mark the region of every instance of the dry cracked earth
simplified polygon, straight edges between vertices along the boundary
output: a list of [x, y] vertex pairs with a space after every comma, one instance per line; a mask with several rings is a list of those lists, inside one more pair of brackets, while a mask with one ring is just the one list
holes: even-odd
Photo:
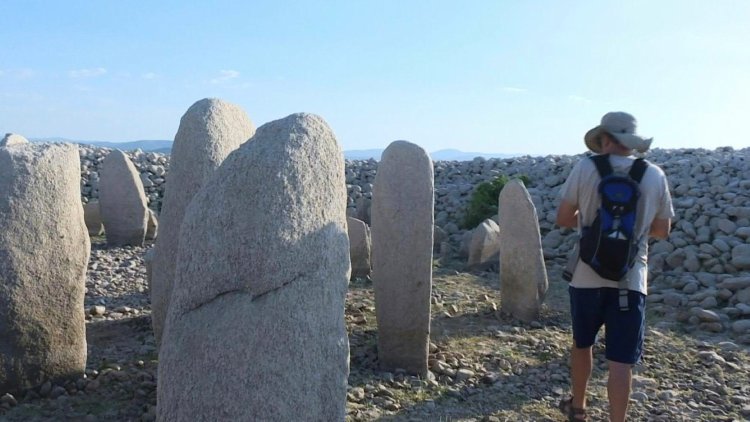
[[[500, 297], [497, 272], [464, 272], [460, 262], [435, 262], [432, 299], [432, 332], [430, 348], [430, 375], [426, 380], [401, 373], [382, 372], [378, 368], [373, 283], [362, 279], [351, 282], [346, 305], [346, 317], [351, 349], [349, 388], [347, 395], [347, 421], [564, 421], [555, 405], [569, 392], [568, 353], [570, 338], [566, 284], [560, 279], [561, 259], [547, 260], [550, 288], [540, 320], [527, 325], [499, 314]], [[0, 399], [0, 421], [150, 421], [155, 419], [157, 358], [150, 323], [148, 292], [143, 256], [145, 248], [107, 248], [101, 239], [94, 239], [89, 267], [85, 304], [87, 317], [88, 363], [85, 377], [60, 385], [45, 384], [18, 397], [4, 396]], [[632, 421], [741, 421], [750, 419], [750, 359], [747, 348], [717, 334], [694, 334], [670, 322], [670, 329], [657, 329], [661, 317], [650, 313], [643, 363], [636, 367], [629, 416]], [[590, 420], [607, 420], [606, 371], [602, 344], [597, 344], [589, 407]]]

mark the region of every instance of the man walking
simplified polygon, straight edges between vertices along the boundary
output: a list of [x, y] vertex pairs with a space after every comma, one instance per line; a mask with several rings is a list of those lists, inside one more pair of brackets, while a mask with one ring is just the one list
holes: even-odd
[[[571, 421], [586, 420], [586, 391], [593, 364], [592, 348], [601, 325], [605, 326], [606, 358], [610, 367], [607, 388], [610, 406], [610, 421], [625, 421], [631, 388], [632, 366], [638, 362], [641, 356], [645, 331], [645, 296], [647, 292], [647, 273], [648, 237], [663, 239], [668, 237], [674, 212], [666, 178], [662, 169], [651, 163], [637, 163], [644, 169], [633, 184], [637, 188], [632, 231], [634, 258], [629, 260], [624, 277], [618, 280], [608, 274], [604, 277], [598, 266], [600, 260], [577, 260], [569, 287], [573, 333], [573, 345], [571, 353], [571, 382], [572, 398], [560, 402], [560, 408]], [[637, 160], [633, 155], [634, 151], [645, 153], [653, 140], [637, 134], [636, 120], [632, 115], [622, 112], [610, 112], [603, 116], [601, 124], [587, 132], [584, 138], [586, 146], [602, 158], [595, 160], [586, 157], [576, 164], [561, 190], [561, 201], [557, 216], [557, 224], [562, 227], [577, 228], [579, 232], [592, 226], [602, 224], [597, 215], [602, 212], [602, 202], [599, 187], [603, 167], [608, 161], [612, 174], [627, 175]], [[601, 235], [602, 230], [595, 230]]]

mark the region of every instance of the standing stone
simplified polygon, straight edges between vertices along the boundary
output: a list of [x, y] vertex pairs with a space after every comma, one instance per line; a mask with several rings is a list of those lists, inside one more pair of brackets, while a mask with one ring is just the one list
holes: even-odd
[[295, 114], [260, 127], [252, 140], [231, 153], [196, 195], [186, 209], [180, 237], [175, 282], [162, 339], [158, 372], [157, 415], [160, 421], [213, 420], [290, 420], [344, 421], [348, 372], [348, 341], [344, 318], [344, 303], [350, 270], [345, 208], [346, 198], [343, 154], [329, 126], [317, 115]]
[[144, 189], [137, 170], [128, 157], [121, 150], [112, 150], [103, 161], [100, 168], [99, 201], [102, 220], [104, 225], [107, 242], [110, 246], [142, 246], [145, 238], [148, 220], [148, 209]]
[[434, 225], [433, 230], [433, 253], [438, 253], [441, 251], [442, 245], [448, 238], [448, 233], [444, 229], [437, 225]]
[[459, 246], [458, 255], [459, 258], [468, 258], [470, 253], [471, 242], [473, 238], [473, 230], [466, 230], [461, 237], [461, 241]]
[[372, 199], [362, 196], [356, 200], [355, 206], [356, 210], [355, 217], [369, 225], [371, 222], [371, 215]]
[[477, 228], [473, 230], [471, 242], [469, 248], [468, 266], [470, 270], [483, 269], [498, 262], [499, 258], [500, 242], [500, 228], [494, 220], [490, 219], [485, 219]]
[[391, 370], [400, 368], [412, 373], [426, 375], [430, 328], [430, 302], [432, 275], [433, 220], [434, 191], [433, 165], [429, 156], [420, 146], [404, 141], [395, 141], [389, 145], [383, 153], [374, 184], [372, 211], [373, 273], [378, 331], [378, 358], [384, 368]]
[[154, 249], [155, 248], [151, 248], [144, 254], [143, 258], [146, 269], [147, 279], [149, 286], [151, 283], [153, 271]]
[[90, 250], [90, 245], [80, 200], [80, 175], [78, 151], [75, 146], [67, 144], [29, 145], [0, 148], [0, 392], [16, 393], [23, 389], [34, 387], [48, 380], [55, 382], [82, 375], [85, 368], [87, 353], [85, 331], [84, 304], [85, 277]]
[[145, 240], [153, 240], [157, 238], [158, 232], [158, 218], [156, 214], [152, 209], [148, 209], [148, 213], [147, 228], [145, 236]]
[[364, 278], [370, 275], [371, 271], [371, 235], [369, 227], [362, 221], [348, 216], [347, 221], [349, 242], [350, 244], [351, 272], [352, 279], [359, 278]]
[[506, 183], [499, 196], [500, 257], [501, 303], [502, 311], [524, 321], [531, 321], [537, 318], [548, 287], [548, 283], [536, 210], [529, 194], [521, 181], [516, 179]]
[[161, 227], [159, 236], [155, 243], [153, 270], [150, 287], [152, 310], [152, 322], [157, 346], [160, 342], [174, 281], [174, 276], [181, 226], [186, 208], [196, 193], [230, 153], [235, 150], [255, 133], [255, 127], [245, 112], [239, 106], [217, 99], [202, 99], [191, 106], [182, 117], [173, 143], [170, 160], [170, 170], [166, 185], [161, 211]]
[[29, 141], [24, 137], [20, 135], [11, 133], [7, 133], [0, 141], [0, 147], [5, 147], [9, 146], [20, 145], [29, 143]]
[[87, 203], [83, 205], [85, 223], [88, 230], [89, 235], [94, 236], [99, 236], [104, 233], [104, 228], [101, 217], [100, 210], [100, 206], [98, 201], [93, 201]]

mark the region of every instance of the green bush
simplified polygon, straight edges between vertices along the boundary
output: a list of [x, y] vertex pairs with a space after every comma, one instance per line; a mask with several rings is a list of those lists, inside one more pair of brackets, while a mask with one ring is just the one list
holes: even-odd
[[[505, 175], [501, 175], [491, 181], [479, 184], [474, 191], [466, 210], [461, 226], [464, 229], [473, 229], [486, 219], [490, 218], [498, 213], [498, 198], [501, 190], [510, 179]], [[517, 178], [527, 187], [531, 180], [524, 174]]]

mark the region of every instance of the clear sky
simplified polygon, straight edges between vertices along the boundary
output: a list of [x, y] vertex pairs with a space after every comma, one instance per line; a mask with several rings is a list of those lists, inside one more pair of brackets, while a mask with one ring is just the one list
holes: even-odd
[[449, 147], [474, 152], [546, 154], [573, 154], [585, 151], [581, 136], [609, 110], [626, 110], [638, 117], [640, 133], [654, 137], [654, 147], [671, 148], [689, 147], [750, 146], [750, 0], [524, 1], [350, 0], [338, 1], [107, 1], [67, 1], [1, 0], [0, 11], [0, 130], [30, 137], [62, 137], [79, 140], [124, 141], [146, 139], [173, 139], [184, 110], [201, 98], [216, 97], [241, 105], [257, 126], [299, 111], [318, 113], [330, 123], [344, 149], [383, 148], [395, 139], [407, 139], [431, 151]]

